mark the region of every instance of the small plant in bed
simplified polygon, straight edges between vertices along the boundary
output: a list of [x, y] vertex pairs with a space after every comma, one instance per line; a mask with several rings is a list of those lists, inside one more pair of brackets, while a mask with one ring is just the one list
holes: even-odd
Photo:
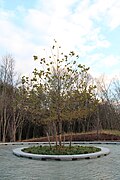
[[28, 153], [36, 154], [49, 155], [70, 155], [85, 154], [97, 152], [98, 152], [102, 149], [96, 147], [90, 146], [70, 146], [72, 147], [68, 146], [50, 146], [52, 147], [46, 146], [32, 146], [34, 147], [25, 148], [21, 151]]

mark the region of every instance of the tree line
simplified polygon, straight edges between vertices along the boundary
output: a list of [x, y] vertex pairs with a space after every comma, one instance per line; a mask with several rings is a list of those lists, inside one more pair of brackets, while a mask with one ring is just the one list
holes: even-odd
[[55, 41], [53, 46], [51, 48], [51, 56], [43, 57], [34, 56], [34, 61], [39, 61], [40, 65], [39, 69], [35, 68], [32, 73], [32, 77], [31, 78], [23, 76], [22, 78], [19, 78], [14, 69], [14, 58], [10, 55], [3, 56], [0, 66], [0, 141], [4, 142], [9, 141], [13, 141], [45, 136], [47, 136], [50, 144], [50, 136], [53, 136], [56, 142], [56, 145], [61, 145], [62, 141], [65, 140], [65, 134], [70, 133], [72, 138], [72, 133], [85, 132], [93, 130], [99, 131], [101, 129], [115, 129], [119, 130], [120, 124], [120, 81], [117, 79], [106, 85], [104, 78], [95, 80], [89, 73], [89, 68], [84, 65], [78, 63], [78, 56], [72, 51], [66, 55], [62, 52], [61, 48]]

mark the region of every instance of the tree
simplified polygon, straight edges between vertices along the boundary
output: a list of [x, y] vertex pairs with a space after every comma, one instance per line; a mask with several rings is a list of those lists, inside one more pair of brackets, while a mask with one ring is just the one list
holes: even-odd
[[[2, 58], [2, 62], [0, 66], [0, 140], [4, 142], [7, 140], [8, 141], [16, 141], [16, 138], [17, 128], [20, 127], [21, 123], [22, 123], [21, 112], [23, 111], [23, 107], [24, 107], [21, 103], [23, 97], [19, 89], [18, 88], [19, 81], [14, 70], [14, 58], [11, 56], [13, 55], [7, 55]], [[20, 106], [21, 104], [21, 108]]]
[[0, 135], [3, 142], [5, 142], [6, 138], [11, 122], [11, 113], [10, 115], [11, 108], [11, 104], [13, 92], [14, 75], [14, 60], [12, 56], [11, 55], [7, 55], [2, 58], [2, 63], [0, 67], [0, 87], [1, 85], [0, 94], [0, 105], [1, 103], [0, 115], [1, 119], [0, 120], [0, 128], [1, 130]]
[[97, 80], [97, 85], [98, 95], [100, 100], [99, 107], [99, 122], [103, 129], [119, 129], [119, 121], [120, 123], [119, 114], [119, 81], [117, 80], [112, 79], [111, 82], [107, 83], [109, 82], [106, 83], [104, 76]]
[[[56, 147], [59, 143], [60, 147], [62, 144], [62, 134], [64, 133], [63, 128], [63, 124], [66, 120], [70, 123], [78, 119], [81, 119], [87, 116], [94, 111], [97, 103], [97, 100], [94, 93], [95, 86], [88, 83], [89, 74], [88, 73], [89, 68], [87, 68], [83, 65], [77, 63], [78, 56], [72, 50], [68, 55], [64, 55], [56, 41], [55, 40], [51, 50], [51, 56], [47, 57], [43, 57], [39, 59], [36, 55], [34, 56], [34, 60], [40, 60], [40, 70], [34, 69], [33, 74], [33, 78], [29, 81], [32, 82], [32, 91], [37, 94], [37, 97], [39, 97], [39, 90], [41, 90], [43, 99], [40, 98], [39, 104], [37, 104], [37, 108], [33, 107], [38, 110], [36, 111], [40, 116], [38, 119], [38, 121], [42, 119], [42, 123], [43, 123], [49, 126], [49, 131], [47, 133], [48, 137], [52, 134], [56, 140]], [[26, 83], [25, 77], [23, 82]]]

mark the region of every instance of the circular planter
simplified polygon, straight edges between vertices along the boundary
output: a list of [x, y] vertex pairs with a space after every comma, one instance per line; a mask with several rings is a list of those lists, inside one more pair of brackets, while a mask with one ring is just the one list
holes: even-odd
[[101, 147], [97, 147], [101, 149], [101, 151], [93, 153], [85, 154], [69, 155], [44, 155], [36, 154], [28, 153], [21, 151], [25, 148], [27, 147], [23, 147], [21, 148], [17, 148], [13, 150], [13, 154], [19, 157], [23, 157], [31, 159], [42, 160], [54, 160], [61, 161], [74, 160], [87, 159], [98, 158], [102, 156], [105, 156], [110, 153], [110, 150], [107, 148]]

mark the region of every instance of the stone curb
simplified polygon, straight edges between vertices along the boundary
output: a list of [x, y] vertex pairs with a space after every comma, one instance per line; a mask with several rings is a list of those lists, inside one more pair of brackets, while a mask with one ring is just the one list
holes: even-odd
[[85, 159], [89, 159], [98, 158], [102, 156], [105, 156], [110, 153], [110, 150], [107, 148], [101, 147], [97, 147], [101, 149], [101, 151], [93, 153], [86, 154], [74, 155], [42, 155], [27, 153], [26, 153], [21, 150], [27, 147], [23, 147], [21, 148], [17, 148], [13, 150], [13, 154], [19, 157], [23, 157], [31, 159], [42, 160], [50, 160], [65, 161]]
[[[72, 144], [105, 144], [110, 145], [108, 144], [115, 145], [120, 145], [120, 142], [114, 141], [115, 142], [107, 141], [73, 141]], [[41, 145], [48, 144], [48, 142], [10, 142], [6, 143], [0, 143], [0, 145]], [[65, 144], [69, 144], [69, 142], [65, 142]], [[53, 142], [51, 142], [51, 144], [56, 144]]]

